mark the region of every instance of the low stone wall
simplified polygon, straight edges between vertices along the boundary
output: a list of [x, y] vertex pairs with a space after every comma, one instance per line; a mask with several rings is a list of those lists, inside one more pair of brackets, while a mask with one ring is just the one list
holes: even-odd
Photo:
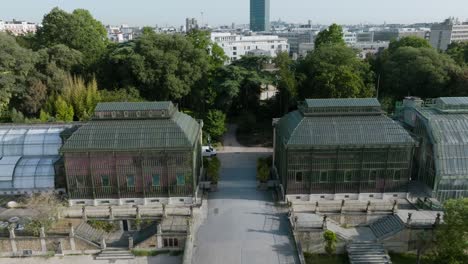
[[99, 248], [83, 241], [76, 237], [65, 236], [61, 237], [57, 236], [58, 237], [26, 237], [4, 238], [0, 238], [0, 256], [5, 257], [24, 256], [26, 252], [30, 252], [34, 256], [41, 256], [53, 254], [91, 254], [99, 252]]

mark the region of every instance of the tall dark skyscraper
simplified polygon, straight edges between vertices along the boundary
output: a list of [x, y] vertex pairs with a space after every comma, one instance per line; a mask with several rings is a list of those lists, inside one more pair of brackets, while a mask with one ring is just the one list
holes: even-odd
[[253, 31], [269, 31], [270, 29], [270, 0], [250, 0], [250, 29]]

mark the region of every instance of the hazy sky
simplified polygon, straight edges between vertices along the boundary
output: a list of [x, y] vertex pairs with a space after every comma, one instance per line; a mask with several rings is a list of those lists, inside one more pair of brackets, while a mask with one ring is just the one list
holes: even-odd
[[[93, 15], [105, 24], [154, 25], [183, 25], [186, 17], [195, 17], [200, 20], [202, 10], [204, 14], [204, 21], [214, 25], [237, 23], [243, 24], [249, 22], [249, 0], [9, 0], [3, 0], [0, 4], [0, 19], [7, 20], [16, 19], [40, 22], [44, 14], [52, 8], [57, 6], [68, 11], [78, 8], [84, 8], [90, 10]], [[310, 19], [314, 23], [328, 24], [334, 22], [341, 24], [374, 23], [404, 23], [441, 21], [449, 16], [459, 17], [463, 21], [468, 18], [468, 0], [330, 0], [271, 0], [271, 20], [281, 19], [290, 22], [305, 22]]]

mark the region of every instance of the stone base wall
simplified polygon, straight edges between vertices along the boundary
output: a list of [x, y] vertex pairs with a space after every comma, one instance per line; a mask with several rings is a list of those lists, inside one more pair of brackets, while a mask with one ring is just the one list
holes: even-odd
[[64, 237], [48, 237], [44, 238], [34, 237], [17, 237], [13, 239], [7, 238], [0, 238], [0, 256], [4, 257], [23, 256], [27, 251], [31, 252], [33, 256], [41, 256], [53, 254], [58, 254], [61, 245], [62, 254], [86, 254], [100, 252], [99, 248], [83, 241], [78, 238]]

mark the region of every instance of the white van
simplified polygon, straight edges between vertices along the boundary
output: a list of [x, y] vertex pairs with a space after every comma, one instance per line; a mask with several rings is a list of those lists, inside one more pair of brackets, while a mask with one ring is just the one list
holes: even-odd
[[202, 156], [205, 157], [213, 157], [217, 155], [216, 149], [212, 148], [214, 147], [208, 146], [202, 146]]

